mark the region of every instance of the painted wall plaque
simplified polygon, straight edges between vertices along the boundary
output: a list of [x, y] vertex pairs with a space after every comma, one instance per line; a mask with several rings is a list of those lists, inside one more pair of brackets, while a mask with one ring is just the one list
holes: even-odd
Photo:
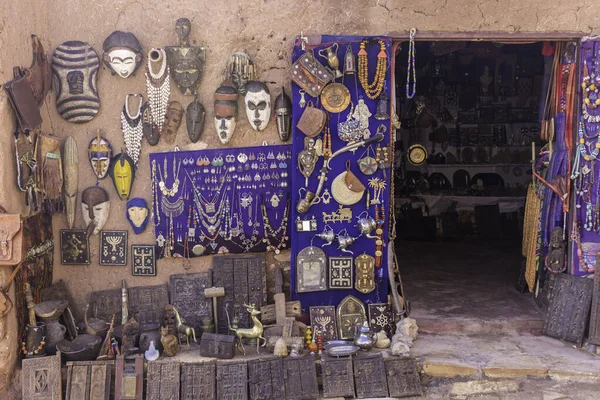
[[353, 285], [353, 257], [329, 257], [329, 289], [352, 289]]
[[323, 335], [323, 341], [334, 340], [338, 338], [338, 333], [336, 321], [335, 308], [334, 306], [314, 306], [310, 308], [310, 315], [311, 325], [313, 328], [313, 332], [320, 331]]
[[156, 276], [156, 268], [155, 245], [132, 245], [132, 276]]
[[391, 337], [393, 323], [392, 314], [390, 309], [387, 303], [369, 303], [368, 306], [369, 321], [371, 328], [375, 333], [379, 332], [383, 330], [387, 333], [388, 337]]
[[60, 230], [60, 239], [61, 247], [60, 251], [61, 257], [61, 264], [70, 264], [74, 265], [85, 264], [89, 264], [89, 245], [87, 236], [85, 230]]
[[100, 265], [125, 266], [127, 263], [127, 253], [128, 231], [102, 230], [100, 237]]
[[356, 325], [361, 325], [366, 319], [366, 314], [364, 305], [359, 299], [351, 295], [349, 295], [340, 302], [337, 309], [337, 323], [339, 331], [339, 339], [350, 340], [354, 338]]

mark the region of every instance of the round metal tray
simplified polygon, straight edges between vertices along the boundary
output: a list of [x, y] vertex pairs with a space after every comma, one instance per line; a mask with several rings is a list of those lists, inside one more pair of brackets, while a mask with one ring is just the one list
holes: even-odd
[[349, 356], [356, 353], [361, 349], [357, 346], [353, 345], [328, 345], [325, 349], [325, 353], [330, 356], [341, 357]]

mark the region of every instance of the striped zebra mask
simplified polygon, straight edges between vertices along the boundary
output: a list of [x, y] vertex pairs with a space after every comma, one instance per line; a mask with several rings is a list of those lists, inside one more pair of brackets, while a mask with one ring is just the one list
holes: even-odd
[[100, 102], [96, 85], [98, 71], [100, 60], [97, 54], [89, 44], [79, 41], [68, 41], [58, 46], [54, 52], [52, 58], [53, 85], [56, 96], [56, 104], [57, 110], [63, 119], [73, 123], [82, 123], [89, 122], [98, 114], [100, 107]]

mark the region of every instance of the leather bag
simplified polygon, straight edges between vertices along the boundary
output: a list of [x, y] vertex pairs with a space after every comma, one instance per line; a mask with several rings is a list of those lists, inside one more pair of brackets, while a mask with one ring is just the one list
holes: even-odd
[[344, 178], [344, 182], [348, 189], [356, 193], [360, 193], [365, 192], [366, 188], [360, 180], [350, 169], [349, 160], [346, 165], [346, 170], [347, 172]]
[[38, 107], [41, 107], [52, 85], [52, 76], [51, 65], [40, 41], [36, 35], [32, 35], [33, 58], [31, 66], [22, 70], [28, 82], [32, 89], [33, 95], [36, 100]]
[[4, 209], [0, 207], [0, 266], [14, 266], [20, 263], [22, 259], [22, 251], [23, 241], [21, 217], [20, 214], [7, 214]]
[[327, 120], [327, 114], [322, 110], [313, 106], [311, 101], [309, 102], [306, 107], [297, 124], [297, 128], [301, 131], [307, 136], [311, 138], [317, 136], [321, 132], [324, 127]]
[[13, 71], [14, 79], [4, 84], [3, 87], [15, 112], [18, 124], [24, 132], [30, 132], [41, 126], [42, 120], [38, 105], [31, 86], [22, 70], [16, 66]]
[[309, 50], [300, 57], [292, 66], [290, 74], [292, 81], [296, 83], [300, 88], [306, 91], [306, 93], [313, 97], [319, 96], [324, 87], [335, 78], [335, 73], [323, 65], [316, 59], [312, 50]]

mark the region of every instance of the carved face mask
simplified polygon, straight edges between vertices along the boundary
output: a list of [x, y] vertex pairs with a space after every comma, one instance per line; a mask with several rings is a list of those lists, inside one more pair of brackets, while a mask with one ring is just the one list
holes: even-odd
[[160, 133], [157, 125], [153, 122], [150, 109], [149, 102], [145, 102], [142, 108], [142, 120], [143, 132], [144, 136], [149, 144], [153, 146], [157, 145], [160, 139]]
[[203, 105], [195, 97], [194, 101], [189, 104], [186, 111], [186, 124], [189, 138], [192, 143], [196, 143], [200, 138], [204, 127], [205, 115], [205, 110]]
[[97, 73], [100, 61], [96, 51], [86, 43], [79, 41], [69, 41], [58, 46], [53, 54], [52, 61], [53, 85], [56, 96], [56, 104], [57, 110], [63, 119], [73, 123], [82, 123], [89, 122], [99, 113], [100, 103], [96, 85], [97, 79]]
[[215, 126], [217, 133], [217, 137], [222, 144], [226, 144], [230, 141], [235, 130], [236, 123], [235, 119], [237, 115], [238, 111], [237, 101], [238, 97], [238, 92], [230, 80], [226, 80], [216, 91], [214, 97]]
[[135, 176], [135, 170], [133, 161], [126, 153], [121, 153], [113, 158], [109, 169], [109, 173], [113, 181], [114, 186], [121, 200], [125, 200], [129, 197]]
[[202, 76], [205, 59], [205, 51], [203, 47], [197, 46], [190, 46], [188, 37], [191, 31], [191, 22], [186, 18], [181, 18], [177, 20], [175, 29], [179, 39], [179, 46], [168, 46], [164, 48], [167, 54], [167, 60], [169, 64], [171, 76], [173, 80], [183, 95], [195, 95]]
[[290, 99], [285, 92], [285, 90], [282, 86], [282, 91], [280, 95], [276, 98], [275, 103], [275, 107], [274, 113], [276, 118], [277, 128], [280, 140], [284, 142], [289, 140], [291, 132], [292, 108]]
[[103, 44], [103, 60], [106, 66], [111, 69], [112, 75], [118, 74], [123, 79], [135, 74], [135, 72], [140, 65], [143, 58], [143, 50], [137, 38], [130, 32], [115, 31], [107, 37]]
[[98, 234], [100, 230], [102, 230], [109, 217], [110, 205], [108, 193], [102, 188], [98, 186], [93, 186], [85, 189], [82, 193], [82, 214], [87, 230], [87, 235], [89, 236]]
[[164, 127], [162, 134], [167, 144], [174, 144], [176, 137], [178, 128], [179, 128], [184, 111], [182, 106], [179, 102], [175, 101], [168, 102], [167, 111], [165, 117]]
[[245, 104], [247, 116], [250, 123], [253, 128], [258, 131], [263, 131], [268, 124], [271, 116], [271, 104], [270, 93], [267, 85], [262, 82], [255, 81], [251, 81], [246, 84]]
[[126, 216], [135, 234], [141, 234], [145, 230], [148, 221], [149, 211], [146, 200], [139, 198], [135, 198], [128, 201], [127, 204]]
[[93, 170], [98, 179], [103, 179], [107, 175], [112, 155], [112, 147], [109, 141], [103, 137], [98, 136], [89, 143], [88, 150], [88, 156]]

